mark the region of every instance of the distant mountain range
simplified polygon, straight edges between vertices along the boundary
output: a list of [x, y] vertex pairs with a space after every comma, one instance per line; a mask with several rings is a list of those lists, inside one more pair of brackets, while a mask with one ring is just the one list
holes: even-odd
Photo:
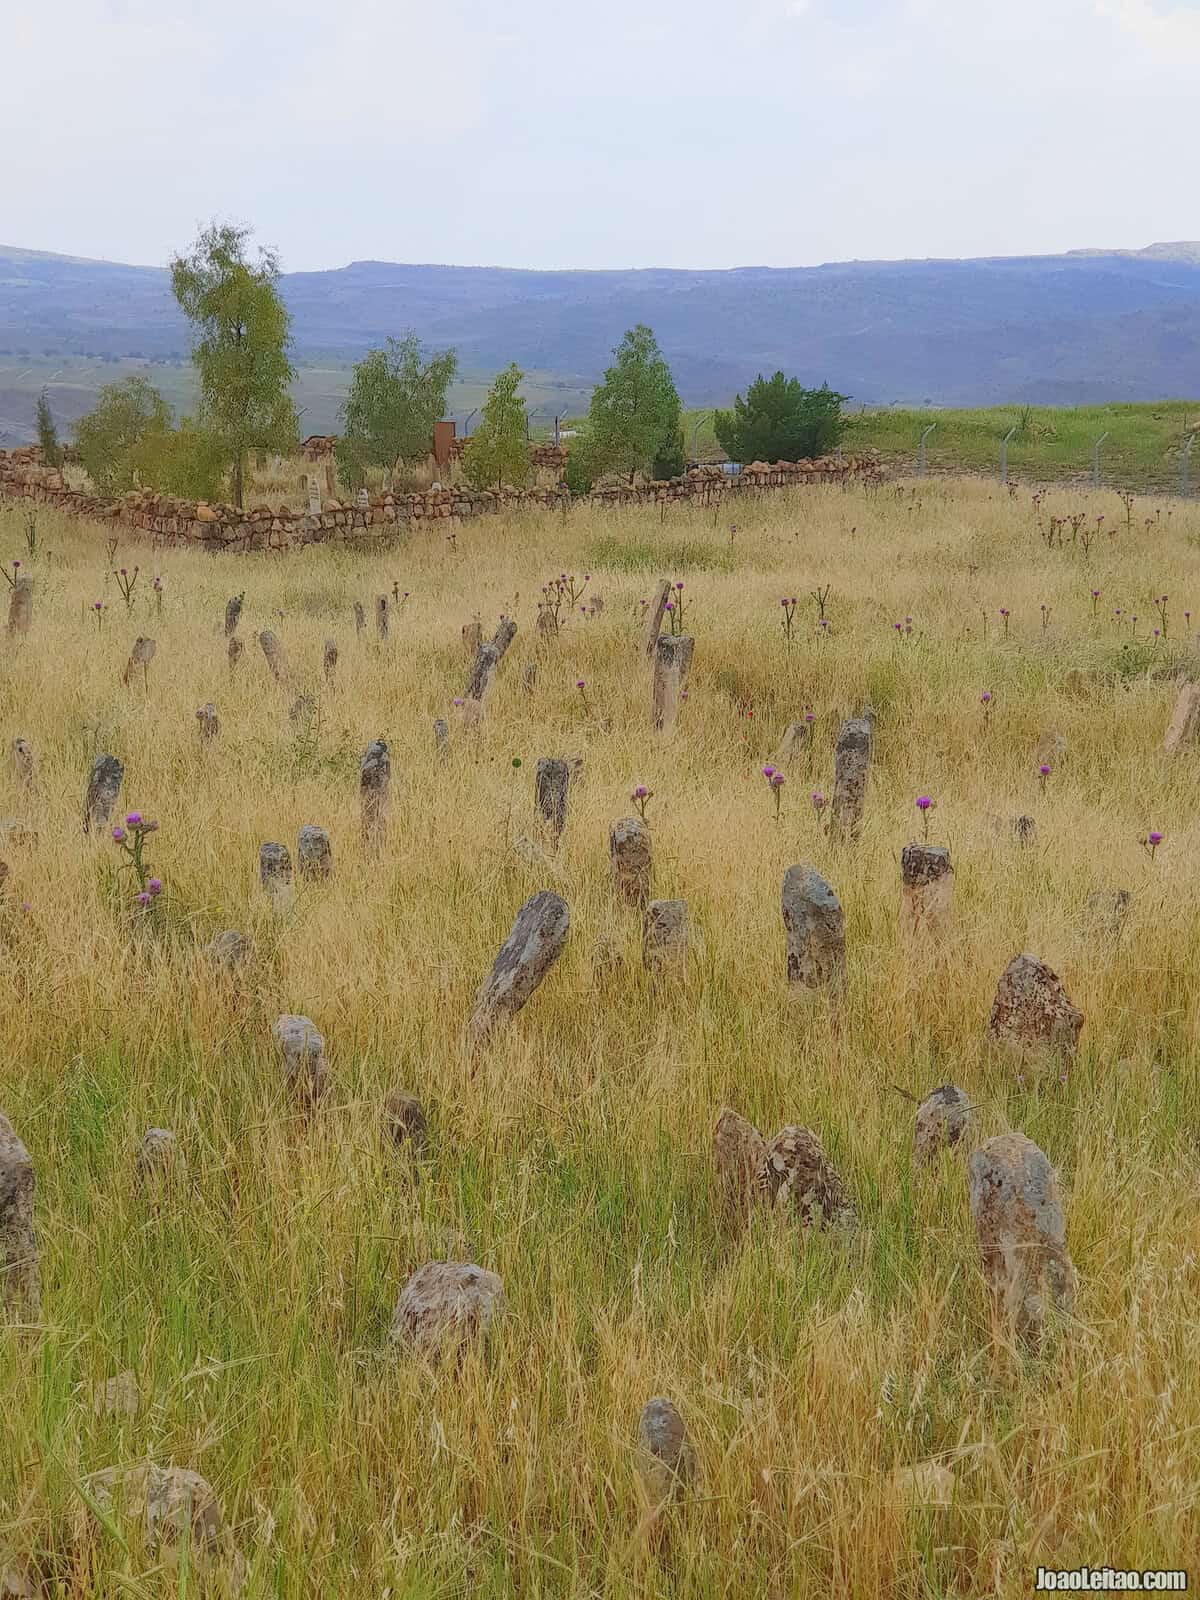
[[[286, 274], [282, 290], [293, 314], [298, 362], [342, 364], [408, 327], [436, 346], [454, 345], [467, 372], [489, 374], [511, 360], [583, 393], [599, 375], [624, 330], [638, 321], [653, 326], [688, 405], [723, 404], [758, 373], [782, 368], [812, 383], [826, 381], [865, 404], [1092, 403], [1200, 396], [1200, 243], [1184, 242], [1131, 250], [1077, 250], [1061, 256], [841, 263], [798, 269], [551, 271], [356, 262], [338, 270]], [[96, 358], [186, 359], [189, 339], [162, 268], [138, 267], [0, 246], [0, 392], [21, 363]]]

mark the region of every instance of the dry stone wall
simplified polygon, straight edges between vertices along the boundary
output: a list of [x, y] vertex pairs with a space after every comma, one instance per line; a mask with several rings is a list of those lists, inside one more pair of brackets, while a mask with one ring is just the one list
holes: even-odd
[[681, 503], [713, 506], [751, 494], [874, 477], [879, 473], [876, 458], [864, 456], [775, 464], [753, 463], [731, 478], [716, 468], [701, 467], [671, 481], [601, 488], [577, 498], [561, 487], [475, 491], [461, 486], [413, 493], [383, 492], [348, 500], [326, 500], [319, 510], [253, 505], [241, 510], [222, 504], [183, 500], [150, 490], [135, 490], [117, 498], [68, 487], [60, 471], [41, 464], [36, 447], [0, 453], [0, 496], [48, 505], [81, 519], [112, 523], [169, 544], [196, 545], [233, 552], [281, 550], [309, 543], [384, 537], [398, 526], [414, 526], [441, 519], [467, 520], [499, 512], [564, 511], [575, 505], [616, 508], [665, 506]]

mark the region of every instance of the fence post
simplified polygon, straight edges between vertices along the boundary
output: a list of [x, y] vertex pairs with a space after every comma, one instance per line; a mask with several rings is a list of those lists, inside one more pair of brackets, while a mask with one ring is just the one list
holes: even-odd
[[1197, 434], [1193, 432], [1188, 438], [1181, 454], [1180, 479], [1180, 496], [1186, 498], [1190, 493], [1190, 456]]
[[938, 423], [934, 422], [924, 429], [920, 437], [918, 448], [916, 472], [918, 477], [924, 477], [926, 469], [926, 440], [935, 429]]
[[1000, 465], [1000, 481], [1003, 485], [1008, 483], [1008, 444], [1018, 429], [1015, 424], [1004, 437], [1001, 442]]
[[1093, 490], [1098, 490], [1100, 486], [1099, 453], [1100, 446], [1109, 435], [1109, 431], [1107, 430], [1094, 441], [1092, 448], [1092, 484]]

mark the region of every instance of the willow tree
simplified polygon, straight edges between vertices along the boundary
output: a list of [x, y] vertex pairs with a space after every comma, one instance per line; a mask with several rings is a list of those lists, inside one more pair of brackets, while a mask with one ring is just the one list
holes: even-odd
[[200, 382], [200, 426], [217, 441], [231, 481], [234, 504], [242, 506], [246, 454], [251, 451], [291, 452], [298, 441], [297, 415], [288, 390], [295, 373], [290, 360], [290, 318], [279, 293], [280, 266], [275, 252], [261, 248], [253, 260], [248, 252], [249, 228], [215, 224], [201, 232], [188, 254], [176, 257], [171, 264], [172, 288], [180, 307], [197, 332], [192, 354]]

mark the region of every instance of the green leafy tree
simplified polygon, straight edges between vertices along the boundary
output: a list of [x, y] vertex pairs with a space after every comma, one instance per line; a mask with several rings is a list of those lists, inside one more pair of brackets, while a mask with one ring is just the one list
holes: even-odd
[[246, 453], [255, 450], [289, 453], [298, 443], [297, 415], [288, 391], [295, 372], [290, 361], [290, 319], [278, 291], [279, 265], [276, 253], [260, 248], [256, 261], [248, 257], [249, 229], [227, 225], [213, 225], [201, 233], [188, 255], [176, 257], [171, 264], [172, 287], [179, 306], [198, 332], [192, 355], [199, 374], [201, 396], [200, 425], [221, 443], [224, 465], [230, 476], [234, 502], [241, 508]]
[[46, 390], [43, 388], [36, 404], [35, 413], [35, 424], [43, 462], [52, 467], [61, 467], [63, 460], [63, 453], [57, 430], [50, 407]]
[[760, 374], [747, 390], [745, 398], [738, 394], [732, 410], [715, 412], [714, 429], [718, 442], [732, 460], [744, 463], [756, 461], [773, 462], [813, 459], [835, 448], [843, 433], [842, 407], [847, 397], [830, 389], [827, 384], [818, 389], [804, 388], [796, 378], [788, 379], [778, 370], [769, 381]]
[[399, 340], [389, 339], [385, 348], [370, 351], [355, 367], [348, 396], [340, 411], [344, 429], [334, 449], [340, 477], [349, 487], [359, 487], [371, 466], [391, 469], [425, 459], [430, 453], [434, 425], [445, 413], [447, 391], [458, 369], [457, 354], [452, 350], [427, 356], [415, 334], [409, 333]]
[[141, 484], [184, 499], [209, 501], [219, 499], [222, 492], [227, 465], [224, 441], [186, 416], [177, 428], [147, 433], [132, 450], [132, 462], [137, 481]]
[[517, 392], [525, 375], [514, 362], [496, 377], [482, 410], [481, 423], [469, 440], [463, 456], [463, 469], [470, 484], [477, 489], [500, 486], [505, 483], [524, 486], [528, 478], [529, 465], [524, 404]]
[[96, 406], [76, 423], [75, 432], [77, 453], [95, 487], [103, 493], [116, 494], [132, 488], [137, 480], [136, 451], [147, 437], [170, 431], [172, 419], [170, 407], [159, 392], [143, 376], [131, 375], [120, 382], [103, 386], [98, 393]]
[[669, 467], [676, 458], [682, 467], [681, 403], [668, 366], [649, 327], [640, 324], [628, 331], [615, 351], [616, 363], [606, 370], [603, 382], [592, 394], [588, 418], [588, 452], [594, 473], [617, 472], [628, 474], [631, 482], [637, 472], [649, 473], [659, 464]]

